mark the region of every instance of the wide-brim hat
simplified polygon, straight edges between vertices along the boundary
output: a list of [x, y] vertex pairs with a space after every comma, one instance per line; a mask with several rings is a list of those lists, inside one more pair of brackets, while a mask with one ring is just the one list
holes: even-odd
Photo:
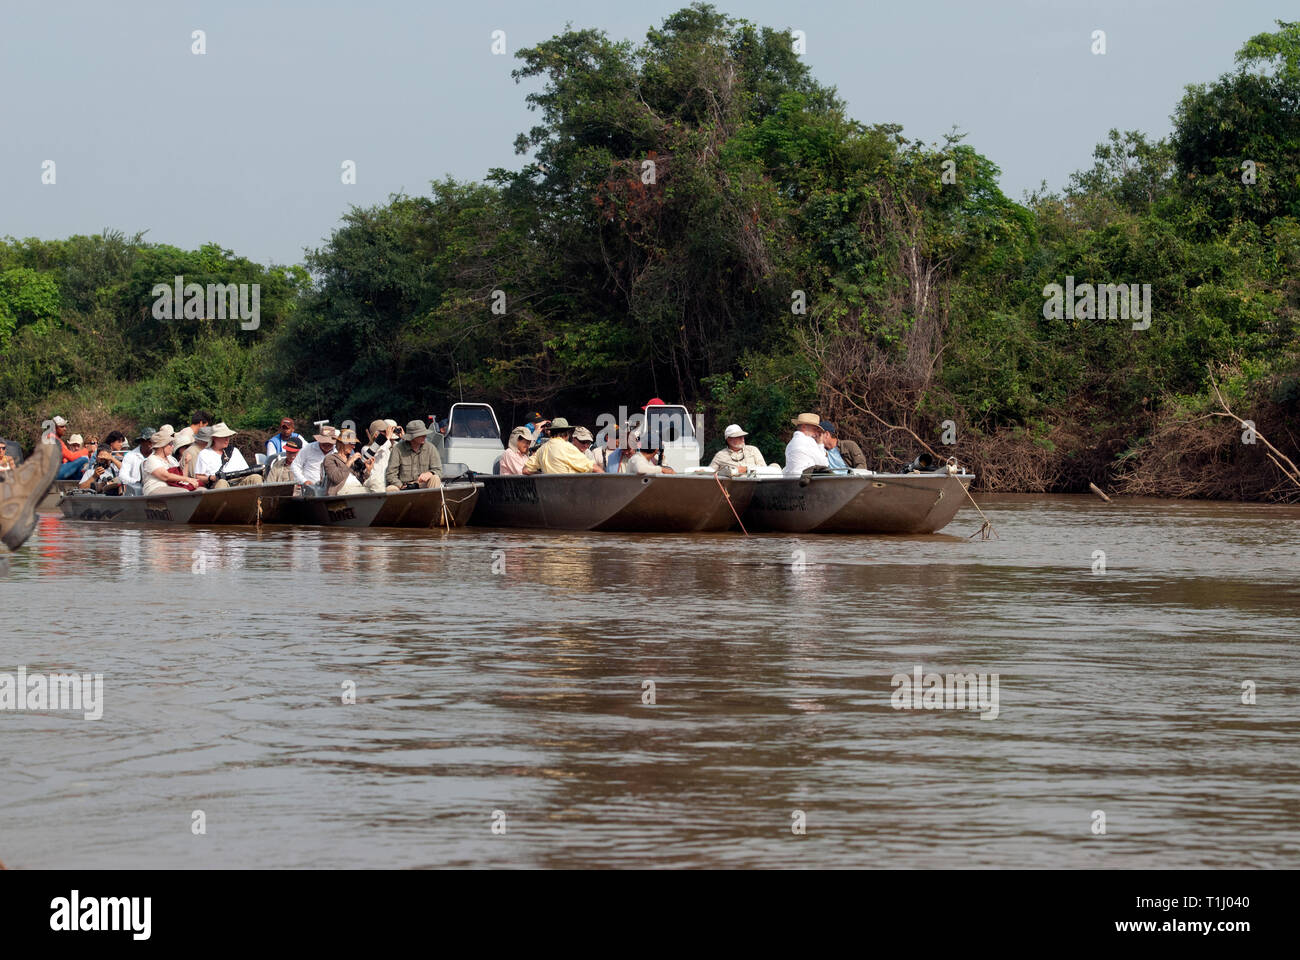
[[793, 425], [797, 426], [806, 425], [812, 426], [820, 430], [822, 429], [819, 415], [812, 413], [800, 413], [798, 417], [791, 421]]
[[744, 437], [748, 435], [746, 431], [741, 428], [738, 424], [731, 424], [726, 427], [724, 433], [724, 438], [729, 439], [737, 437]]
[[213, 438], [226, 438], [235, 436], [237, 432], [230, 428], [223, 422], [219, 422], [211, 427]]
[[154, 433], [158, 432], [155, 428], [146, 426], [140, 428], [139, 435], [135, 438], [138, 440], [150, 440]]
[[[191, 444], [197, 438], [193, 430], [187, 426], [180, 433], [175, 436], [175, 442], [177, 447], [182, 447]], [[205, 442], [209, 442], [210, 437], [198, 437]], [[210, 428], [200, 428], [200, 434], [204, 431]]]
[[513, 443], [518, 437], [523, 437], [531, 442], [533, 435], [529, 428], [524, 426], [520, 426], [513, 429], [509, 436], [509, 442]]
[[345, 429], [340, 432], [337, 438], [336, 442], [340, 444], [345, 444], [349, 443], [354, 444], [358, 442], [357, 436], [354, 430], [350, 429]]
[[171, 432], [159, 430], [154, 433], [150, 438], [151, 445], [156, 448], [160, 448], [167, 445], [174, 443], [175, 437]]
[[551, 420], [548, 428], [551, 433], [555, 433], [559, 431], [565, 431], [574, 429], [564, 417], [558, 417]]
[[576, 440], [590, 442], [594, 442], [594, 437], [588, 429], [584, 426], [579, 426], [574, 430], [573, 439]]
[[313, 439], [318, 443], [326, 443], [333, 444], [337, 442], [338, 434], [338, 430], [331, 426], [322, 427], [322, 432], [314, 435]]
[[429, 435], [430, 431], [424, 421], [420, 420], [412, 420], [405, 426], [405, 434], [407, 439], [411, 439]]

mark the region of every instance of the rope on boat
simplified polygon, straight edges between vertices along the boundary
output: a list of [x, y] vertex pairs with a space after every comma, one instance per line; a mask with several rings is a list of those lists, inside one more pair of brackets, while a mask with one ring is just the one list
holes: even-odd
[[452, 521], [446, 500], [445, 489], [441, 483], [439, 487], [441, 501], [440, 526], [447, 530], [451, 529]]
[[[990, 535], [996, 539], [1001, 539], [991, 522], [979, 507], [971, 495], [967, 486], [962, 484], [963, 491], [983, 520], [981, 527], [967, 538], [971, 539], [978, 533], [983, 541], [990, 539]], [[951, 457], [947, 461], [948, 473], [954, 476], [959, 468], [956, 459]]]
[[714, 478], [725, 498], [744, 535], [748, 537], [748, 533], [742, 522], [738, 513], [736, 510], [727, 490], [722, 484], [718, 474], [714, 472]]

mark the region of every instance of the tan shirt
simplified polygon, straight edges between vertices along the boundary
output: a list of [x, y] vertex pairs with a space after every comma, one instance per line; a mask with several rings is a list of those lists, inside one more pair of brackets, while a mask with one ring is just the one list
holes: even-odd
[[742, 465], [747, 468], [747, 472], [766, 465], [766, 461], [757, 447], [746, 444], [737, 452], [726, 446], [715, 455], [709, 466], [721, 472]]

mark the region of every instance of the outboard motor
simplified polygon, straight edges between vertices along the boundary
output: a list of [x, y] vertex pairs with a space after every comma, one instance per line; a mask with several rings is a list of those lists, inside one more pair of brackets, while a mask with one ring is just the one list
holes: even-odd
[[933, 456], [926, 452], [922, 452], [901, 472], [906, 473], [920, 472], [924, 473], [933, 472], [939, 469], [939, 461]]

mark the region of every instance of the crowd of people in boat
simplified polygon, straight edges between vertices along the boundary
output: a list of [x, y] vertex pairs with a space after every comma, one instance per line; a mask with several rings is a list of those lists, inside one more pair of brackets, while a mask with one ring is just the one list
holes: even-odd
[[[138, 494], [153, 496], [264, 483], [290, 483], [319, 490], [328, 496], [435, 488], [442, 484], [445, 421], [431, 425], [417, 418], [402, 426], [392, 419], [376, 419], [368, 426], [364, 445], [353, 429], [321, 425], [308, 443], [291, 417], [284, 417], [265, 445], [264, 455], [252, 465], [232, 442], [237, 432], [204, 410], [196, 410], [189, 425], [178, 431], [171, 425], [140, 428], [132, 446], [126, 435], [116, 429], [101, 440], [72, 433], [64, 417], [53, 418], [54, 436], [63, 451], [58, 480], [75, 480], [79, 489], [105, 495]], [[662, 442], [644, 423], [619, 425], [598, 448], [592, 430], [559, 417], [547, 419], [540, 412], [531, 414], [526, 424], [512, 429], [495, 471], [503, 475], [573, 473], [672, 474], [673, 468], [665, 464]], [[865, 469], [868, 463], [858, 443], [839, 438], [836, 426], [814, 413], [801, 413], [792, 421], [793, 433], [786, 447], [782, 475], [799, 476], [809, 469]], [[725, 427], [724, 444], [707, 466], [723, 476], [738, 476], [768, 469], [768, 462], [739, 423]], [[484, 436], [498, 437], [495, 423], [483, 424]], [[655, 397], [642, 410], [664, 403]]]

